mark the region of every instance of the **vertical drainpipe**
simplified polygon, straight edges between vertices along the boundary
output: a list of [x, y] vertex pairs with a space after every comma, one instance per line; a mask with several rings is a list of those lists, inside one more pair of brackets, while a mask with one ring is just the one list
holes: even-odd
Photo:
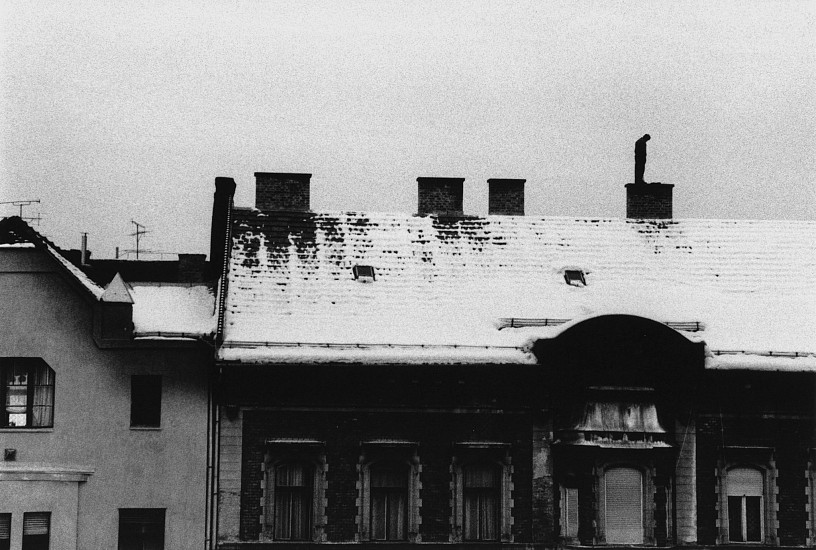
[[[219, 273], [217, 298], [218, 318], [213, 351], [213, 367], [210, 371], [208, 393], [208, 468], [205, 528], [205, 547], [209, 550], [215, 549], [217, 545], [218, 529], [218, 497], [220, 489], [220, 397], [214, 393], [221, 385], [223, 370], [217, 361], [217, 352], [223, 339], [224, 318], [231, 239], [231, 223], [235, 184], [230, 178], [216, 178], [217, 189], [213, 215], [213, 225], [221, 225], [222, 229], [219, 236], [223, 239], [220, 247], [215, 244], [215, 228], [212, 228], [210, 268], [212, 274]], [[221, 266], [214, 265], [214, 258], [220, 260]], [[227, 193], [223, 192], [226, 187]]]

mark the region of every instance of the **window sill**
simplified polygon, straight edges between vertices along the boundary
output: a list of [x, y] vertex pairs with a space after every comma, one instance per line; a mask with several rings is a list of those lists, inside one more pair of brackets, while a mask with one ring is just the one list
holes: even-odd
[[52, 428], [0, 428], [0, 433], [51, 433], [55, 430]]
[[133, 431], [161, 431], [162, 429], [161, 427], [141, 426], [130, 426], [130, 430]]

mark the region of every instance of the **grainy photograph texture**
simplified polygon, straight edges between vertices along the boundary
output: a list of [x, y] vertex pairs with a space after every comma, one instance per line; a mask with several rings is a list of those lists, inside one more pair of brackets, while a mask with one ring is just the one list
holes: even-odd
[[1, 0], [0, 13], [0, 550], [506, 549], [625, 548], [803, 548], [816, 546], [816, 11], [812, 2], [510, 2], [194, 0], [127, 2]]

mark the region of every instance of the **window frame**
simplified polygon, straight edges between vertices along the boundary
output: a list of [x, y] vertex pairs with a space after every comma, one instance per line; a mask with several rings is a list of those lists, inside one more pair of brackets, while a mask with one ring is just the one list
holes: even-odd
[[0, 513], [0, 524], [5, 523], [5, 529], [8, 536], [4, 539], [0, 537], [0, 550], [10, 550], [10, 546], [12, 533], [12, 513]]
[[[130, 376], [131, 381], [130, 402], [130, 427], [137, 429], [157, 429], [161, 428], [162, 420], [162, 406], [164, 387], [162, 375], [150, 374], [134, 374]], [[143, 392], [148, 391], [157, 392], [158, 396], [146, 396], [145, 393], [138, 393], [139, 391]], [[144, 412], [148, 405], [152, 405], [157, 410], [152, 410], [147, 413]], [[137, 422], [149, 416], [151, 421], [145, 422]], [[156, 385], [149, 387], [145, 382], [151, 381]], [[155, 403], [150, 403], [149, 399], [158, 397]], [[144, 385], [137, 387], [137, 381]], [[143, 402], [148, 399], [147, 403]]]
[[[51, 526], [51, 511], [41, 511], [39, 512], [24, 512], [23, 517], [23, 527], [21, 545], [21, 550], [38, 550], [50, 548], [52, 527]], [[28, 519], [35, 516], [41, 516], [46, 518], [46, 527], [47, 531], [44, 535], [44, 542], [42, 538], [34, 538], [32, 541], [32, 537], [43, 537], [43, 534], [26, 534], [26, 526]]]
[[[165, 549], [166, 537], [167, 519], [166, 508], [119, 508], [117, 543], [118, 550], [124, 550], [124, 545], [131, 541], [123, 540], [123, 525], [139, 525], [143, 526], [150, 525], [161, 525], [161, 548]], [[136, 517], [141, 514], [143, 521], [139, 522], [136, 521], [124, 522], [128, 514], [132, 514], [132, 517]], [[137, 542], [145, 543], [144, 539]], [[160, 517], [160, 521], [156, 520]]]
[[[376, 440], [361, 443], [361, 451], [357, 467], [358, 471], [358, 513], [355, 519], [357, 526], [356, 541], [373, 541], [386, 543], [395, 542], [421, 542], [420, 528], [421, 522], [420, 510], [422, 503], [420, 497], [422, 468], [419, 456], [417, 443], [413, 442], [386, 440]], [[372, 515], [371, 468], [384, 463], [405, 465], [407, 482], [406, 538], [399, 541], [393, 540], [381, 540], [372, 538], [371, 527]]]
[[[40, 357], [1, 357], [0, 362], [0, 430], [31, 430], [50, 429], [54, 427], [56, 374], [53, 368]], [[26, 400], [25, 409], [26, 421], [24, 426], [9, 425], [9, 417], [12, 413], [8, 413], [6, 401], [8, 397], [7, 372], [13, 370], [25, 371], [26, 381]], [[49, 410], [48, 422], [35, 424], [34, 407], [41, 407]], [[44, 405], [36, 405], [37, 396], [42, 394], [38, 392], [38, 388], [45, 388], [44, 393], [48, 402]], [[36, 384], [32, 382], [44, 377], [43, 373], [48, 373], [45, 378], [50, 378], [50, 383], [42, 384]]]
[[[450, 542], [459, 543], [504, 543], [513, 542], [514, 537], [512, 532], [513, 522], [512, 510], [514, 503], [512, 497], [514, 487], [512, 479], [513, 469], [509, 444], [501, 442], [461, 442], [456, 444], [450, 468], [451, 478], [451, 527]], [[488, 465], [496, 468], [498, 473], [497, 502], [497, 537], [489, 540], [470, 540], [465, 537], [465, 489], [464, 485], [465, 469], [473, 465]]]
[[[647, 463], [641, 463], [629, 461], [612, 461], [600, 463], [596, 467], [595, 481], [597, 500], [597, 508], [596, 517], [598, 529], [598, 537], [601, 544], [646, 546], [655, 544], [654, 522], [655, 506], [655, 487], [654, 483], [655, 469], [651, 461]], [[641, 474], [641, 513], [642, 543], [628, 543], [608, 542], [607, 537], [606, 475], [612, 470], [623, 468], [634, 470]]]
[[[327, 505], [326, 494], [326, 475], [328, 468], [323, 442], [308, 440], [289, 440], [279, 439], [267, 441], [268, 447], [262, 466], [264, 478], [262, 499], [263, 507], [260, 538], [265, 541], [298, 542], [326, 542], [325, 526], [327, 522], [326, 509]], [[279, 512], [276, 505], [278, 493], [277, 476], [278, 467], [288, 464], [305, 464], [311, 469], [311, 517], [309, 529], [310, 535], [304, 539], [278, 538], [276, 532], [277, 526], [276, 522]]]
[[[718, 512], [718, 543], [729, 545], [778, 545], [776, 526], [777, 517], [776, 510], [776, 470], [772, 449], [756, 448], [746, 448], [744, 449], [726, 449], [723, 457], [719, 462], [717, 470]], [[761, 533], [759, 541], [731, 541], [730, 532], [728, 480], [729, 472], [742, 469], [754, 470], [760, 473], [763, 485], [761, 492], [760, 511], [760, 525]]]

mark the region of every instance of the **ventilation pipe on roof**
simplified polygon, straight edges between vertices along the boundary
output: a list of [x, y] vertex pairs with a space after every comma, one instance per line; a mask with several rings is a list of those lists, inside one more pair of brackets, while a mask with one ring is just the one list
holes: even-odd
[[310, 182], [311, 174], [291, 173], [278, 173], [256, 172], [256, 196], [255, 205], [257, 209], [267, 211], [293, 211], [304, 212], [310, 210]]
[[487, 180], [489, 185], [489, 200], [488, 215], [511, 215], [524, 216], [524, 189], [525, 179], [515, 179], [493, 178]]
[[81, 266], [88, 266], [88, 245], [87, 247], [88, 239], [88, 233], [84, 231], [81, 235], [81, 251], [80, 262]]
[[417, 177], [418, 187], [418, 215], [437, 214], [459, 216], [463, 215], [463, 186], [464, 178], [426, 177]]

